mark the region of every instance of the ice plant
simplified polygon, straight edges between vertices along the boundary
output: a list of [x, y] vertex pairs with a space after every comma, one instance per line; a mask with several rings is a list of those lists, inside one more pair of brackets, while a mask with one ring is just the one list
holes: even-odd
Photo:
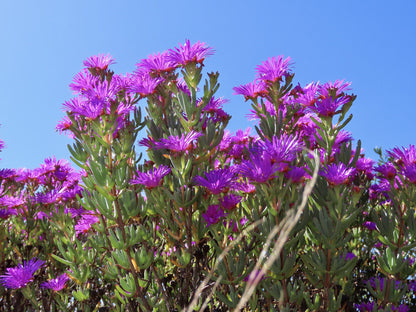
[[46, 282], [41, 283], [41, 287], [44, 288], [50, 289], [57, 292], [61, 290], [65, 287], [66, 287], [66, 283], [69, 279], [69, 278], [66, 273], [64, 273], [54, 278], [56, 279], [50, 279]]
[[136, 71], [139, 75], [141, 74], [150, 73], [158, 75], [167, 72], [169, 72], [175, 69], [177, 65], [176, 62], [172, 61], [169, 56], [168, 52], [164, 51], [166, 52], [149, 55], [147, 59], [143, 59], [136, 65], [137, 69]]
[[204, 134], [192, 130], [188, 134], [183, 134], [179, 137], [180, 136], [170, 136], [167, 138], [162, 138], [159, 142], [155, 142], [154, 149], [165, 149], [169, 150], [174, 154], [188, 151], [192, 149], [192, 143]]
[[[71, 157], [83, 172], [75, 172], [67, 162], [49, 158], [37, 169], [0, 169], [0, 266], [5, 270], [0, 280], [0, 310], [22, 310], [81, 311], [107, 307], [122, 311], [184, 310], [191, 311], [207, 303], [206, 310], [236, 310], [339, 311], [366, 310], [401, 311], [414, 310], [415, 271], [414, 258], [415, 234], [416, 147], [395, 147], [374, 167], [374, 162], [364, 157], [359, 140], [355, 147], [352, 135], [344, 129], [351, 118], [346, 115], [356, 96], [348, 94], [350, 83], [338, 80], [326, 83], [312, 82], [303, 87], [293, 82], [292, 60], [281, 56], [270, 58], [257, 66], [254, 81], [233, 90], [251, 104], [251, 117], [255, 123], [256, 134], [241, 130], [232, 135], [226, 128], [229, 117], [223, 107], [225, 100], [216, 93], [219, 87], [218, 73], [203, 73], [205, 58], [213, 53], [213, 49], [204, 43], [186, 41], [184, 45], [140, 59], [132, 74], [118, 75], [109, 68], [115, 61], [108, 54], [89, 57], [69, 87], [76, 96], [63, 104], [66, 116], [56, 129], [72, 134]], [[254, 288], [253, 278], [259, 274], [255, 263], [261, 264], [267, 278], [262, 278], [259, 287]], [[139, 144], [147, 147], [142, 159], [135, 150], [138, 139], [144, 137]], [[32, 260], [14, 268], [9, 264], [23, 257]], [[245, 294], [245, 286], [253, 290], [253, 296]], [[32, 257], [48, 260], [48, 266]], [[74, 282], [66, 288], [69, 278]]]
[[164, 176], [165, 176], [171, 172], [170, 168], [164, 165], [160, 165], [159, 168], [153, 168], [150, 170], [144, 173], [138, 171], [135, 178], [130, 181], [130, 183], [135, 184], [139, 184], [144, 185], [147, 189], [151, 189], [156, 187], [160, 185]]
[[222, 217], [226, 216], [226, 212], [225, 214], [219, 207], [219, 205], [210, 205], [207, 209], [205, 213], [202, 214], [203, 218], [204, 218], [206, 223], [207, 223], [207, 227], [214, 224], [218, 223]]
[[265, 153], [261, 154], [252, 153], [250, 156], [250, 160], [243, 161], [238, 167], [238, 169], [241, 175], [248, 178], [251, 182], [264, 183], [276, 176], [275, 173], [279, 170], [278, 166], [272, 163], [272, 159], [269, 155]]
[[105, 55], [104, 54], [100, 54], [97, 56], [93, 56], [86, 59], [83, 63], [86, 68], [89, 68], [99, 70], [105, 70], [107, 69], [109, 65], [111, 65], [115, 63], [114, 59], [109, 54]]
[[278, 56], [276, 57], [272, 57], [265, 61], [260, 65], [256, 68], [259, 79], [266, 81], [274, 82], [277, 81], [281, 81], [283, 76], [290, 74], [290, 68], [292, 64], [290, 57], [283, 59], [283, 56]]
[[298, 153], [302, 150], [304, 146], [303, 142], [300, 142], [296, 137], [289, 135], [284, 134], [280, 137], [274, 136], [270, 141], [268, 140], [264, 141], [263, 146], [265, 153], [269, 155], [273, 162], [291, 162], [298, 157]]
[[213, 55], [214, 51], [211, 47], [207, 46], [205, 42], [199, 42], [199, 41], [192, 45], [189, 40], [186, 40], [184, 44], [180, 44], [180, 47], [169, 50], [169, 54], [168, 59], [173, 62], [178, 64], [185, 65], [193, 62], [198, 63], [202, 63], [207, 56]]
[[5, 287], [9, 288], [18, 289], [26, 286], [33, 281], [34, 275], [35, 272], [44, 265], [44, 261], [34, 258], [28, 261], [24, 261], [23, 264], [19, 264], [17, 267], [11, 268], [6, 268], [6, 274], [0, 276], [0, 283]]
[[325, 168], [322, 170], [320, 174], [324, 177], [331, 186], [337, 186], [343, 184], [347, 184], [352, 176], [354, 169], [352, 168], [347, 168], [346, 164], [340, 163], [338, 164], [330, 164]]
[[250, 83], [236, 87], [233, 88], [234, 92], [234, 94], [239, 95], [243, 95], [246, 101], [250, 99], [255, 99], [259, 96], [263, 96], [267, 94], [265, 82], [254, 82]]
[[213, 194], [219, 194], [223, 192], [227, 192], [231, 185], [235, 179], [235, 172], [229, 169], [219, 169], [204, 173], [206, 178], [197, 175], [194, 179], [194, 184], [202, 186], [206, 188]]

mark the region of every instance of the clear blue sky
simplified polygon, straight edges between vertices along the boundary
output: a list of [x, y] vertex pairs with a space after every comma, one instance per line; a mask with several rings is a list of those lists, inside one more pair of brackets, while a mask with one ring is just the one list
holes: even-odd
[[56, 124], [64, 115], [61, 109], [62, 103], [72, 97], [68, 84], [80, 69], [85, 58], [100, 53], [111, 53], [118, 63], [112, 69], [123, 74], [133, 71], [137, 62], [150, 54], [172, 48], [188, 39], [192, 42], [203, 41], [215, 48], [216, 54], [206, 60], [206, 69], [220, 72], [221, 87], [217, 95], [231, 100], [223, 107], [232, 117], [228, 128], [233, 131], [252, 125], [245, 119], [250, 107], [241, 96], [233, 95], [232, 87], [253, 81], [256, 65], [270, 57], [279, 55], [290, 56], [295, 63], [295, 81], [304, 85], [313, 81], [327, 82], [342, 79], [352, 82], [353, 93], [359, 95], [352, 108], [353, 120], [347, 128], [356, 140], [361, 139], [367, 154], [374, 159], [373, 147], [379, 146], [385, 149], [416, 144], [415, 131], [416, 100], [413, 94], [416, 69], [416, 1], [332, 1], [260, 1], [235, 1], [231, 0], [213, 1], [152, 1], [130, 0], [121, 1], [93, 0], [31, 1], [5, 0], [0, 3], [0, 58], [2, 65], [0, 80], [0, 137], [7, 146], [0, 155], [0, 168], [36, 168], [47, 156], [70, 159], [66, 146], [72, 140], [54, 131]]

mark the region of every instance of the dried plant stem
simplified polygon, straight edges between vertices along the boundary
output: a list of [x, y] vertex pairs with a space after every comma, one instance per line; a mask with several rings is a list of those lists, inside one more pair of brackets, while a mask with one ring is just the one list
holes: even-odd
[[[262, 220], [258, 220], [249, 226], [234, 240], [227, 246], [219, 256], [214, 266], [209, 273], [196, 290], [193, 296], [192, 302], [190, 304], [183, 312], [189, 312], [193, 311], [193, 309], [197, 304], [201, 294], [204, 289], [213, 275], [219, 264], [225, 257], [234, 246], [245, 236], [256, 227], [264, 221]], [[212, 295], [215, 288], [211, 292], [209, 297], [204, 301], [206, 302], [210, 299]], [[222, 279], [221, 275], [213, 287], [216, 287], [218, 282]]]
[[[246, 304], [255, 290], [262, 277], [266, 274], [270, 267], [279, 256], [282, 249], [291, 231], [298, 221], [316, 182], [319, 169], [319, 159], [315, 154], [315, 166], [312, 178], [306, 185], [302, 195], [302, 203], [297, 207], [295, 215], [295, 210], [290, 210], [280, 224], [275, 226], [269, 234], [255, 267], [248, 280], [253, 279], [251, 283], [247, 283], [247, 285], [240, 301], [234, 311], [239, 312]], [[272, 252], [265, 263], [262, 266], [262, 262], [273, 239], [280, 231], [280, 234], [277, 241], [274, 246]], [[260, 274], [255, 274], [260, 270]]]

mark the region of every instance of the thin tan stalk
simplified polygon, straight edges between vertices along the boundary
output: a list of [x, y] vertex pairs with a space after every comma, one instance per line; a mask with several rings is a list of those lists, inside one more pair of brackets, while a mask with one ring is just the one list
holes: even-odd
[[[249, 226], [234, 240], [227, 246], [219, 256], [214, 266], [206, 277], [200, 285], [196, 290], [193, 296], [193, 299], [189, 306], [183, 312], [189, 312], [193, 311], [193, 309], [197, 304], [200, 297], [199, 297], [213, 275], [219, 264], [225, 257], [233, 247], [236, 244], [245, 236], [256, 227], [264, 221], [262, 220], [258, 220]], [[210, 295], [207, 301], [212, 295], [212, 291]], [[219, 279], [223, 278], [220, 275]]]
[[[298, 221], [316, 182], [319, 169], [319, 159], [315, 154], [315, 166], [312, 179], [307, 184], [302, 195], [302, 203], [297, 207], [295, 215], [295, 210], [290, 210], [280, 224], [275, 226], [269, 234], [264, 247], [254, 269], [249, 278], [254, 278], [252, 282], [247, 284], [247, 285], [240, 301], [234, 311], [235, 312], [239, 312], [243, 308], [250, 298], [261, 279], [267, 272], [276, 259], [278, 258], [283, 247], [291, 231]], [[280, 234], [271, 254], [260, 270], [260, 274], [256, 274], [260, 268], [263, 259], [273, 239], [280, 231]]]

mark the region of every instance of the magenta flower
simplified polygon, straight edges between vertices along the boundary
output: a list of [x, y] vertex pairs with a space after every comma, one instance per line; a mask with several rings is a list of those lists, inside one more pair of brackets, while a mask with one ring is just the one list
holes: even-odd
[[193, 141], [197, 140], [202, 134], [192, 130], [187, 134], [182, 134], [181, 137], [175, 136], [170, 136], [167, 138], [162, 138], [159, 142], [155, 142], [154, 148], [157, 149], [167, 149], [175, 153], [180, 152], [184, 152], [189, 150], [192, 149], [192, 145]]
[[8, 195], [4, 195], [3, 197], [0, 197], [0, 207], [5, 207], [9, 209], [16, 208], [25, 204], [25, 200], [23, 196], [17, 197], [12, 196]]
[[206, 46], [205, 42], [200, 43], [199, 41], [193, 45], [191, 45], [189, 40], [186, 40], [184, 45], [180, 44], [180, 48], [169, 49], [169, 60], [177, 64], [186, 65], [189, 63], [202, 63], [206, 56], [214, 55], [214, 50], [210, 47]]
[[83, 98], [77, 97], [65, 102], [63, 106], [66, 111], [71, 113], [77, 116], [82, 116], [89, 119], [95, 119], [105, 113], [105, 102], [98, 102], [92, 103], [88, 101]]
[[388, 193], [390, 190], [391, 186], [389, 180], [382, 178], [384, 179], [380, 179], [380, 183], [371, 185], [369, 189], [370, 199], [374, 199], [381, 195], [387, 198], [389, 197], [388, 194]]
[[357, 171], [365, 173], [366, 176], [370, 179], [371, 179], [374, 177], [373, 170], [374, 161], [368, 158], [366, 158], [362, 157], [357, 160], [356, 167]]
[[244, 193], [251, 194], [255, 192], [256, 191], [256, 187], [252, 184], [243, 182], [238, 182], [233, 185], [233, 190], [238, 191], [240, 191]]
[[77, 223], [75, 226], [75, 231], [77, 235], [84, 234], [85, 234], [91, 229], [92, 225], [99, 222], [99, 217], [95, 215], [93, 215], [89, 213], [84, 213], [81, 218]]
[[267, 87], [265, 83], [261, 81], [257, 81], [259, 82], [250, 83], [236, 87], [233, 88], [235, 96], [236, 95], [243, 95], [246, 101], [250, 99], [254, 99], [258, 97], [259, 96], [265, 96], [267, 93], [266, 87]]
[[303, 142], [299, 141], [295, 136], [283, 134], [280, 138], [273, 136], [272, 141], [266, 140], [262, 145], [263, 148], [266, 154], [268, 154], [273, 162], [290, 162], [297, 158], [297, 154], [302, 150], [304, 146]]
[[73, 81], [69, 86], [71, 90], [77, 93], [84, 94], [90, 92], [99, 81], [98, 77], [97, 77], [93, 75], [87, 70], [83, 70], [78, 73], [74, 76]]
[[277, 81], [281, 81], [283, 76], [287, 76], [290, 72], [290, 68], [293, 63], [289, 57], [283, 60], [283, 56], [279, 56], [270, 58], [266, 61], [262, 62], [262, 64], [257, 66], [256, 71], [257, 69], [258, 76], [260, 80], [273, 82]]
[[304, 168], [296, 167], [290, 167], [289, 171], [285, 172], [285, 177], [290, 180], [294, 183], [302, 183], [306, 180], [304, 179], [310, 179], [311, 177], [305, 170]]
[[230, 194], [225, 196], [224, 197], [219, 199], [222, 209], [229, 211], [233, 210], [237, 205], [241, 202], [242, 198], [241, 196], [234, 194]]
[[394, 179], [397, 173], [397, 171], [393, 164], [389, 162], [382, 165], [375, 167], [375, 171], [380, 173], [383, 178], [390, 180]]
[[354, 304], [354, 307], [360, 311], [361, 312], [372, 312], [374, 309], [374, 302], [370, 302], [366, 303]]
[[355, 170], [352, 168], [347, 168], [345, 164], [341, 163], [337, 164], [331, 164], [327, 166], [327, 167], [320, 171], [320, 175], [324, 177], [331, 186], [335, 186], [348, 183], [350, 178], [354, 173]]
[[170, 59], [168, 52], [165, 52], [149, 55], [147, 59], [142, 59], [137, 65], [136, 63], [137, 69], [137, 73], [154, 73], [159, 75], [160, 73], [169, 72], [175, 69], [176, 63]]
[[297, 102], [307, 107], [312, 105], [315, 103], [318, 90], [319, 83], [315, 82], [312, 82], [305, 87], [299, 92], [296, 93], [296, 102]]
[[313, 106], [310, 106], [310, 109], [321, 117], [331, 117], [341, 112], [341, 110], [342, 106], [349, 102], [352, 99], [348, 96], [343, 97], [335, 98], [329, 97], [323, 98], [319, 100], [317, 100]]
[[341, 255], [341, 258], [347, 261], [356, 258], [356, 255], [355, 254], [351, 252], [347, 252], [345, 255]]
[[83, 62], [84, 66], [88, 68], [98, 69], [105, 70], [107, 69], [109, 65], [114, 64], [115, 62], [112, 57], [108, 53], [107, 55], [101, 54], [97, 55], [99, 56], [93, 56], [89, 58]]
[[273, 164], [271, 159], [268, 154], [262, 154], [264, 155], [252, 153], [250, 159], [250, 160], [242, 162], [239, 166], [239, 172], [244, 176], [250, 179], [251, 181], [259, 183], [265, 183], [270, 179], [274, 178], [275, 174], [279, 169], [278, 167]]
[[319, 86], [318, 89], [319, 94], [323, 97], [327, 97], [331, 96], [331, 92], [335, 92], [335, 96], [338, 97], [342, 95], [343, 95], [344, 91], [349, 91], [351, 83], [349, 82], [344, 82], [344, 80], [337, 80], [334, 82], [330, 82], [330, 81], [324, 84]]
[[207, 211], [204, 213], [202, 215], [205, 220], [207, 224], [207, 226], [218, 223], [220, 219], [226, 215], [219, 207], [219, 205], [210, 205], [209, 207], [208, 205]]
[[204, 173], [206, 178], [199, 176], [194, 177], [194, 184], [206, 187], [212, 194], [219, 194], [228, 191], [235, 178], [235, 173], [229, 169], [219, 169]]
[[153, 168], [145, 173], [139, 172], [138, 170], [137, 175], [137, 177], [131, 180], [130, 183], [133, 184], [139, 184], [144, 185], [147, 189], [151, 189], [156, 187], [160, 185], [162, 181], [164, 176], [165, 176], [171, 172], [171, 170], [168, 166], [162, 165], [160, 165], [159, 168]]
[[403, 168], [403, 173], [407, 179], [408, 179], [410, 183], [415, 184], [416, 184], [416, 163], [410, 163], [412, 164], [405, 165], [404, 170]]
[[0, 219], [7, 219], [12, 215], [17, 215], [17, 210], [15, 209], [0, 209]]
[[0, 169], [0, 179], [4, 180], [5, 179], [11, 179], [15, 177], [16, 175], [16, 170], [14, 169], [8, 169], [4, 168], [6, 169]]
[[398, 164], [399, 166], [413, 164], [411, 163], [416, 163], [416, 147], [413, 145], [409, 145], [409, 148], [402, 147], [401, 149], [397, 147], [390, 151], [387, 151], [388, 156], [392, 158], [393, 158], [394, 162]]
[[59, 121], [55, 129], [61, 133], [70, 129], [70, 128], [73, 124], [71, 120], [70, 120], [68, 116], [66, 116], [60, 121]]
[[377, 229], [376, 223], [369, 221], [365, 221], [363, 224], [363, 226], [367, 228], [368, 230], [372, 231]]
[[150, 75], [146, 74], [142, 75], [134, 75], [134, 77], [132, 77], [132, 83], [129, 88], [129, 91], [136, 93], [138, 93], [141, 97], [145, 97], [154, 93], [157, 86], [164, 81], [164, 78], [159, 77], [155, 78], [150, 77]]
[[410, 309], [407, 305], [403, 304], [400, 304], [398, 307], [393, 305], [392, 304], [391, 310], [393, 311], [402, 312], [406, 312], [410, 311]]
[[4, 287], [9, 288], [18, 289], [24, 287], [29, 283], [33, 281], [33, 275], [38, 269], [44, 265], [44, 261], [34, 258], [28, 261], [24, 261], [23, 265], [19, 264], [17, 267], [11, 268], [6, 268], [6, 274], [0, 276], [0, 282]]
[[41, 283], [41, 288], [44, 288], [51, 289], [54, 291], [59, 291], [66, 287], [66, 282], [67, 282], [69, 278], [66, 273], [59, 275], [58, 277], [54, 279], [50, 279], [46, 282]]

